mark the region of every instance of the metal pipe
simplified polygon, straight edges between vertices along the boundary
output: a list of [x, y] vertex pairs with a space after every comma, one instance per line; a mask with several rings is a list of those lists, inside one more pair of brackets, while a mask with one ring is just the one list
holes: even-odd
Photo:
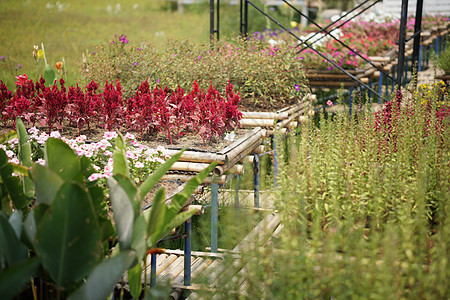
[[240, 181], [240, 176], [241, 175], [237, 174], [235, 176], [235, 208], [239, 208], [239, 197]]
[[150, 283], [150, 287], [154, 287], [156, 284], [156, 268], [157, 258], [156, 254], [151, 254], [151, 270]]
[[[381, 96], [382, 91], [383, 77], [383, 73], [380, 73], [378, 85], [378, 91]], [[381, 106], [382, 101], [381, 97], [378, 97], [378, 104], [380, 104]]]
[[260, 180], [259, 181], [260, 174], [260, 155], [256, 153], [254, 155], [254, 206], [258, 208], [259, 208], [259, 198]]
[[278, 161], [276, 147], [276, 137], [274, 134], [273, 139], [273, 148], [274, 166], [274, 186], [276, 189], [277, 185], [278, 167]]
[[187, 235], [184, 241], [184, 285], [186, 286], [190, 286], [191, 284], [191, 218], [189, 218], [185, 223], [185, 234]]
[[407, 15], [408, 5], [408, 0], [402, 0], [400, 25], [399, 38], [398, 52], [399, 52], [397, 68], [397, 84], [399, 89], [402, 84], [403, 84], [403, 75], [405, 60], [405, 52], [406, 30]]
[[216, 253], [217, 253], [217, 230], [218, 224], [217, 226], [218, 220], [218, 183], [212, 183], [212, 195], [211, 216], [211, 252]]
[[217, 40], [219, 40], [219, 33], [220, 27], [219, 23], [220, 19], [220, 0], [217, 0], [217, 12], [216, 19], [217, 23], [215, 32], [217, 33]]
[[330, 63], [335, 67], [343, 72], [348, 76], [359, 83], [361, 85], [368, 89], [372, 90], [373, 93], [381, 97], [379, 94], [366, 84], [350, 73], [321, 53], [315, 49], [310, 45], [304, 42], [296, 35], [289, 29], [285, 27], [276, 20], [267, 14], [250, 1], [246, 0], [246, 2], [253, 6], [257, 10], [268, 18], [273, 22], [293, 36], [298, 40], [305, 44], [315, 52], [321, 57]]
[[210, 38], [211, 44], [214, 40], [214, 0], [210, 0]]

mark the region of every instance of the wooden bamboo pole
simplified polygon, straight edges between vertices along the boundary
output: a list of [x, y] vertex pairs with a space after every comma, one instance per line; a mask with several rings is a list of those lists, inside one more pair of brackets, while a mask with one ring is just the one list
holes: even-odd
[[241, 119], [240, 122], [240, 126], [243, 127], [259, 127], [257, 126], [264, 127], [272, 127], [276, 124], [277, 120], [278, 119], [253, 119], [247, 118], [249, 119]]
[[[179, 180], [182, 182], [186, 182], [193, 178], [196, 175], [177, 174], [164, 174], [166, 175], [162, 176], [161, 180]], [[226, 181], [226, 176], [224, 175], [216, 179], [218, 184], [224, 184]], [[212, 183], [213, 179], [212, 177], [207, 177], [203, 182], [203, 183], [208, 184]]]
[[[230, 158], [227, 164], [222, 165], [218, 165], [214, 168], [213, 173], [217, 176], [221, 175], [231, 168], [238, 162], [244, 158], [247, 154], [251, 153], [254, 149], [260, 145], [262, 140], [256, 135], [254, 136], [259, 138], [253, 138], [249, 141], [254, 141], [250, 144], [245, 144], [244, 146], [240, 147], [236, 147], [233, 151], [232, 156], [230, 153]], [[240, 151], [242, 152], [238, 152], [238, 150]]]
[[275, 119], [280, 120], [289, 118], [287, 113], [265, 112], [242, 112], [243, 114], [243, 119]]
[[264, 145], [260, 145], [258, 146], [254, 149], [252, 153], [255, 153], [260, 154], [264, 153], [266, 148], [265, 147]]
[[248, 144], [253, 142], [255, 139], [259, 139], [262, 135], [262, 131], [261, 127], [257, 127], [253, 129], [253, 130], [237, 140], [230, 145], [219, 151], [217, 154], [226, 156], [228, 160], [232, 158], [236, 148], [241, 148], [239, 149], [245, 148]]
[[171, 166], [170, 170], [182, 171], [191, 172], [200, 172], [207, 168], [210, 164], [206, 163], [188, 162], [181, 161], [177, 161]]
[[[217, 153], [209, 152], [192, 151], [186, 150], [181, 156], [179, 160], [179, 161], [198, 162], [209, 163], [213, 162], [217, 162], [220, 164], [225, 164], [227, 161], [227, 157], [224, 155], [218, 155]], [[162, 153], [164, 155], [168, 156], [172, 156], [180, 152], [180, 150], [169, 149], [165, 149]]]

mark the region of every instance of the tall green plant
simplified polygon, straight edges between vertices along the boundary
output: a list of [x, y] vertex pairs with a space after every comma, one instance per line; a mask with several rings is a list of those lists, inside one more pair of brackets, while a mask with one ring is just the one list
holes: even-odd
[[[104, 215], [102, 203], [107, 200], [95, 182], [89, 182], [88, 177], [94, 172], [85, 156], [79, 159], [70, 147], [59, 139], [49, 138], [45, 146], [46, 166], [35, 164], [29, 169], [29, 174], [35, 185], [35, 196], [34, 205], [28, 211], [23, 186], [18, 177], [12, 176], [13, 168], [4, 151], [0, 149], [0, 168], [2, 191], [2, 204], [5, 208], [11, 201], [17, 210], [8, 218], [4, 211], [0, 212], [0, 264], [1, 270], [0, 293], [8, 299], [17, 294], [32, 276], [39, 276], [41, 280], [48, 282], [56, 287], [56, 297], [75, 299], [105, 299], [111, 292], [114, 284], [126, 270], [133, 268], [134, 272], [129, 275], [130, 282], [140, 282], [141, 274], [141, 261], [144, 260], [148, 249], [155, 246], [159, 239], [193, 215], [192, 211], [179, 213], [181, 207], [194, 190], [214, 168], [213, 164], [190, 181], [184, 190], [174, 197], [171, 204], [165, 204], [164, 189], [159, 190], [154, 199], [152, 210], [142, 213], [140, 209], [141, 201], [180, 156], [181, 152], [170, 159], [158, 169], [139, 187], [130, 179], [126, 159], [123, 138], [120, 134], [113, 156], [114, 164], [113, 177], [108, 180], [111, 204], [114, 213], [115, 229]], [[110, 258], [105, 258], [108, 238], [118, 235], [119, 245]], [[133, 291], [135, 298], [139, 297], [141, 289], [136, 287]], [[43, 268], [45, 276], [36, 271]], [[26, 218], [21, 217], [27, 212]]]

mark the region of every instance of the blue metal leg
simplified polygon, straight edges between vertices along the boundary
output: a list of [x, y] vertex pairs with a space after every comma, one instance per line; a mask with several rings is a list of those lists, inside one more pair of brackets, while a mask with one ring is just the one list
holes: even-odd
[[211, 252], [216, 253], [217, 253], [217, 230], [218, 224], [217, 226], [218, 220], [218, 184], [213, 182], [212, 187], [212, 195], [211, 216]]
[[260, 171], [260, 158], [259, 154], [254, 154], [254, 206], [258, 208], [259, 208], [259, 193], [260, 185], [259, 187], [260, 181], [259, 183]]
[[152, 287], [154, 287], [156, 283], [156, 269], [157, 255], [155, 254], [151, 254], [151, 268], [150, 285]]
[[423, 51], [423, 47], [424, 46], [420, 45], [419, 54], [418, 64], [417, 69], [418, 67], [418, 71], [422, 71], [422, 67]]
[[276, 189], [277, 185], [278, 167], [278, 161], [276, 147], [276, 138], [277, 137], [273, 136], [273, 147], [274, 165], [274, 186]]
[[191, 284], [191, 219], [188, 219], [185, 223], [185, 232], [187, 236], [186, 237], [184, 241], [184, 285], [186, 286], [190, 286]]
[[380, 96], [378, 98], [378, 104], [382, 105], [381, 104], [382, 100], [381, 95], [382, 91], [383, 79], [383, 74], [381, 71], [380, 73], [378, 85], [378, 93]]
[[435, 48], [435, 53], [438, 54], [439, 54], [439, 44], [440, 40], [439, 36], [436, 37]]
[[236, 174], [235, 179], [236, 177], [235, 182], [236, 180], [235, 185], [235, 208], [239, 208], [239, 192], [240, 186], [239, 188], [240, 182], [240, 175], [238, 174]]

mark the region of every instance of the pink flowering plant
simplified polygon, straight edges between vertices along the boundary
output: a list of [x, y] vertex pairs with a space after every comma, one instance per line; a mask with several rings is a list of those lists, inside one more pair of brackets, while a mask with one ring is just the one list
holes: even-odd
[[[31, 148], [32, 160], [39, 164], [45, 164], [44, 155], [44, 146], [48, 138], [56, 138], [60, 139], [70, 146], [79, 157], [84, 156], [89, 159], [95, 172], [88, 177], [90, 181], [106, 179], [112, 176], [114, 167], [113, 154], [116, 144], [116, 139], [119, 135], [115, 132], [105, 132], [102, 139], [97, 142], [90, 142], [85, 135], [81, 135], [73, 139], [62, 137], [59, 131], [53, 131], [49, 134], [32, 126], [28, 131]], [[165, 162], [166, 157], [163, 155], [164, 147], [151, 148], [138, 142], [133, 134], [128, 133], [123, 137], [126, 144], [126, 156], [130, 169], [130, 176], [135, 182], [139, 184], [146, 178], [161, 164]], [[18, 138], [13, 138], [0, 145], [0, 146], [6, 153], [11, 163], [19, 164], [18, 156]]]

